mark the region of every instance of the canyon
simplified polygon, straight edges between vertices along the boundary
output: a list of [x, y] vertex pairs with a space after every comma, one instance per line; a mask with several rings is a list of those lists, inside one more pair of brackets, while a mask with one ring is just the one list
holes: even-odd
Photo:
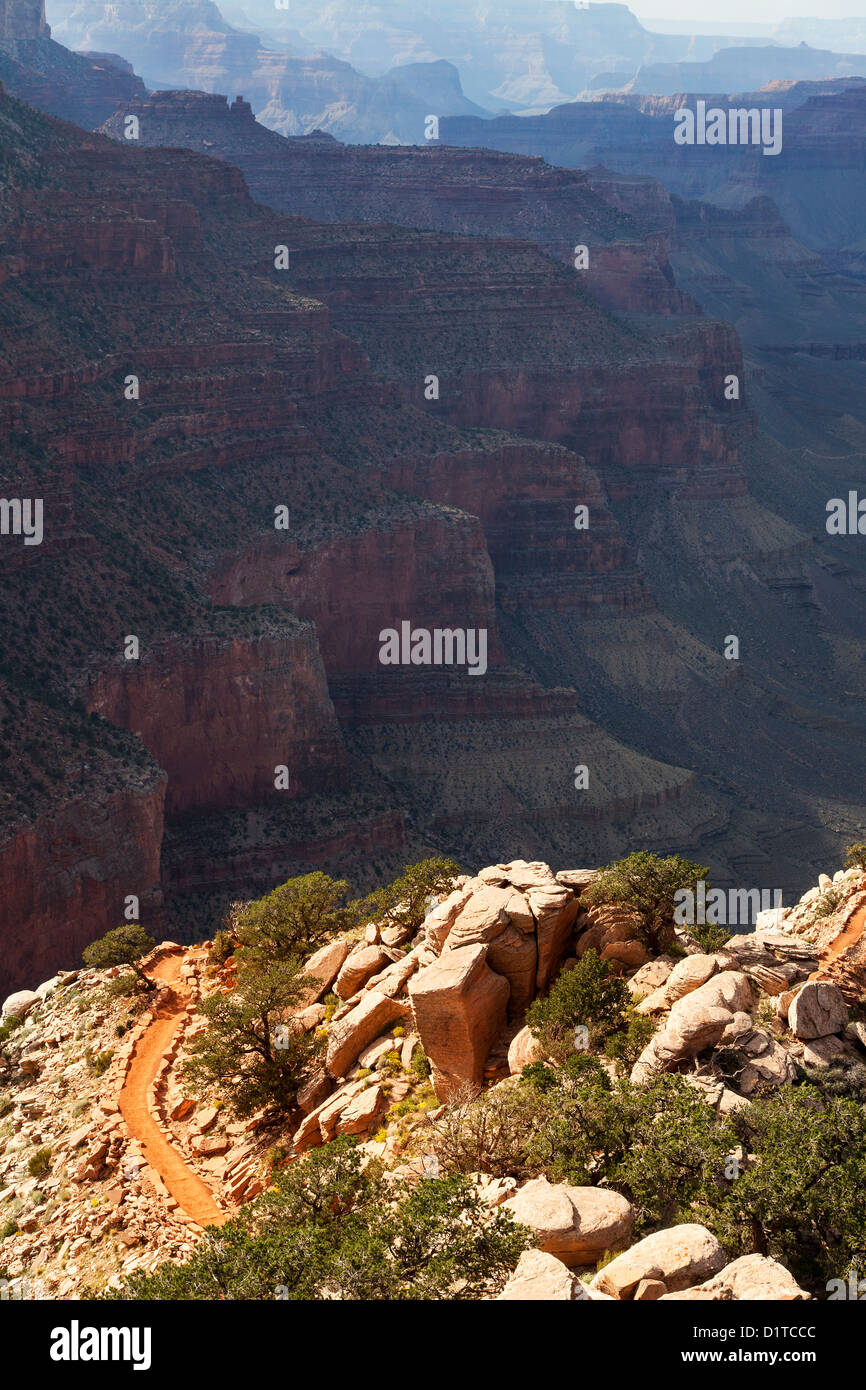
[[[653, 178], [477, 149], [348, 147], [322, 133], [288, 140], [257, 124], [243, 99], [174, 91], [122, 100], [101, 136], [57, 125], [5, 94], [0, 116], [11, 163], [0, 197], [3, 307], [10, 327], [0, 351], [0, 418], [8, 444], [5, 495], [45, 497], [45, 539], [35, 559], [4, 546], [4, 699], [39, 732], [5, 804], [4, 870], [57, 878], [50, 901], [16, 908], [6, 984], [60, 963], [62, 915], [91, 894], [105, 929], [132, 893], [146, 923], [187, 940], [214, 926], [230, 900], [321, 863], [363, 887], [423, 854], [569, 856], [602, 863], [629, 845], [677, 846], [710, 862], [716, 880], [799, 890], [803, 872], [862, 827], [862, 678], [857, 663], [862, 562], [821, 542], [811, 515], [830, 478], [841, 479], [826, 442], [843, 428], [857, 445], [850, 398], [810, 426], [817, 462], [791, 474], [798, 400], [787, 388], [804, 336], [861, 342], [858, 285], [800, 244], [766, 198], [733, 210], [672, 196]], [[380, 667], [378, 633], [408, 617], [416, 626], [488, 630], [488, 674]], [[130, 857], [94, 835], [69, 792], [85, 743], [103, 807], [124, 779], [151, 785], [149, 807]], [[75, 871], [54, 875], [66, 811], [95, 854], [74, 851]], [[781, 310], [790, 283], [807, 286], [805, 317]], [[746, 659], [726, 661], [723, 642], [736, 632]], [[122, 138], [127, 114], [139, 116], [139, 144]], [[94, 915], [77, 916], [80, 938], [98, 934]], [[589, 247], [588, 272], [573, 269], [574, 246]], [[276, 509], [289, 508], [289, 530], [274, 527]], [[138, 660], [124, 655], [130, 633], [140, 640]], [[575, 766], [589, 769], [589, 787], [576, 788]]]

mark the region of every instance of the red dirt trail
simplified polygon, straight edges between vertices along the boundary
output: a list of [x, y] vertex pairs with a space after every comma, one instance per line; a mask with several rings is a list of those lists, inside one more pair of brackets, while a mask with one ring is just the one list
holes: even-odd
[[168, 983], [171, 987], [158, 1006], [154, 1019], [136, 1044], [124, 1084], [117, 1098], [118, 1105], [129, 1131], [138, 1141], [148, 1163], [158, 1173], [183, 1212], [201, 1226], [224, 1224], [228, 1218], [218, 1207], [208, 1186], [187, 1164], [177, 1149], [166, 1140], [148, 1106], [147, 1093], [164, 1054], [181, 1023], [186, 1000], [180, 973], [181, 957], [176, 955], [159, 961], [150, 973], [152, 977]]
[[853, 914], [851, 919], [844, 929], [822, 953], [819, 958], [819, 968], [821, 972], [858, 940], [866, 923], [866, 904]]

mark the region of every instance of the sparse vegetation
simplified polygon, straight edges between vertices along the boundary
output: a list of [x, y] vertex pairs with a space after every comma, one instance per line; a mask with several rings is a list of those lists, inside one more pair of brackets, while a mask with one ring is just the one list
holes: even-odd
[[561, 1062], [581, 1047], [576, 1040], [576, 1031], [580, 1026], [588, 1029], [588, 1042], [594, 1044], [622, 1027], [629, 995], [625, 984], [598, 955], [596, 950], [589, 948], [574, 966], [561, 973], [544, 999], [536, 999], [529, 1007], [526, 1017], [528, 1025], [548, 1055]]
[[28, 1162], [28, 1171], [30, 1176], [36, 1178], [41, 1178], [47, 1176], [51, 1170], [51, 1149], [46, 1147], [38, 1149], [36, 1153], [31, 1156]]
[[400, 926], [413, 933], [422, 925], [430, 897], [447, 895], [461, 871], [455, 861], [445, 858], [430, 858], [406, 868], [396, 880], [386, 887], [376, 890], [353, 906], [358, 918], [361, 922], [374, 921], [390, 926]]
[[87, 946], [82, 954], [85, 965], [92, 968], [105, 969], [127, 965], [134, 973], [142, 987], [149, 991], [156, 988], [139, 964], [142, 957], [154, 948], [155, 942], [138, 922], [130, 922], [108, 932], [101, 938]]

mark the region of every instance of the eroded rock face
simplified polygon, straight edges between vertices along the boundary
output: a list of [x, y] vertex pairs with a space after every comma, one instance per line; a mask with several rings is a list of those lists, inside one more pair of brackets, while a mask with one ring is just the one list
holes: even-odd
[[531, 1228], [538, 1238], [540, 1249], [572, 1268], [592, 1264], [607, 1251], [619, 1249], [628, 1244], [632, 1232], [634, 1215], [632, 1205], [620, 1194], [604, 1189], [550, 1183], [542, 1177], [527, 1183], [504, 1204], [518, 1222]]
[[416, 1028], [432, 1066], [432, 1082], [440, 1100], [448, 1100], [465, 1084], [480, 1086], [488, 1053], [505, 1020], [510, 988], [506, 979], [489, 968], [486, 961], [488, 947], [478, 944], [444, 952], [440, 959], [415, 974], [408, 985]]
[[[436, 1093], [452, 1092], [461, 1080], [477, 1086], [483, 1073], [482, 1047], [489, 1049], [501, 1029], [501, 1000], [505, 997], [508, 1020], [520, 1022], [537, 993], [546, 989], [559, 970], [572, 942], [572, 931], [579, 907], [579, 898], [570, 886], [558, 882], [547, 863], [518, 860], [483, 868], [476, 877], [460, 885], [426, 916], [423, 941], [417, 948], [420, 971], [410, 988], [414, 1003], [416, 992], [423, 1002], [416, 1004], [416, 1021], [421, 1040], [439, 1078]], [[452, 957], [483, 946], [487, 971], [502, 980], [507, 990], [492, 986], [482, 973], [470, 987], [463, 978], [463, 961], [455, 965]], [[442, 1019], [452, 1016], [461, 1021], [455, 1039], [449, 1040]], [[464, 1034], [471, 1013], [477, 1037], [471, 1045]], [[482, 1019], [485, 1002], [494, 1012]], [[439, 973], [428, 974], [437, 964], [443, 968]], [[455, 1000], [448, 1001], [449, 990], [455, 990]], [[577, 872], [581, 884], [586, 872]]]
[[538, 959], [538, 946], [534, 935], [523, 933], [510, 924], [505, 931], [489, 944], [487, 958], [488, 965], [507, 980], [511, 990], [508, 1003], [508, 1014], [511, 1018], [522, 1019], [536, 992], [536, 975]]
[[794, 997], [788, 1010], [788, 1024], [794, 1034], [801, 1039], [814, 1039], [841, 1032], [847, 1024], [848, 1008], [841, 990], [834, 984], [821, 981], [807, 981]]
[[707, 1228], [698, 1224], [688, 1223], [655, 1233], [644, 1238], [604, 1267], [593, 1279], [591, 1286], [620, 1300], [633, 1298], [640, 1281], [650, 1279], [662, 1281], [669, 1293], [692, 1287], [719, 1272], [725, 1264], [724, 1252], [719, 1242]]
[[367, 991], [358, 1005], [331, 1027], [325, 1066], [333, 1077], [342, 1077], [366, 1046], [373, 1041], [389, 1026], [408, 1017], [410, 1013], [409, 1006], [399, 999], [394, 999], [374, 991]]

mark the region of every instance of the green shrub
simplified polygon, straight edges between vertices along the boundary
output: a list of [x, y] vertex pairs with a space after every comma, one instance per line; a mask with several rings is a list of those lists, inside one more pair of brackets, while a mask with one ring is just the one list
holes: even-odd
[[91, 1074], [96, 1076], [100, 1076], [106, 1072], [110, 1065], [113, 1059], [113, 1054], [111, 1050], [106, 1050], [97, 1054], [90, 1048], [85, 1048], [85, 1058], [88, 1069]]
[[199, 1004], [199, 1011], [209, 1027], [194, 1040], [188, 1060], [180, 1067], [181, 1076], [195, 1087], [220, 1087], [227, 1108], [240, 1120], [262, 1109], [275, 1118], [284, 1118], [293, 1108], [298, 1089], [309, 1076], [324, 1044], [318, 1032], [302, 1033], [284, 1024], [285, 1016], [310, 986], [299, 959], [272, 959], [265, 971], [247, 958], [241, 961], [234, 990], [212, 994]]
[[832, 915], [844, 898], [844, 889], [840, 886], [831, 886], [820, 895], [812, 906], [812, 913], [814, 918], [821, 918]]
[[866, 843], [862, 842], [856, 842], [846, 847], [846, 855], [844, 863], [845, 869], [854, 868], [866, 871]]
[[652, 1019], [636, 1013], [631, 1008], [625, 1029], [617, 1032], [606, 1039], [604, 1046], [605, 1055], [616, 1061], [622, 1070], [629, 1072], [656, 1032], [656, 1025]]
[[47, 1176], [51, 1169], [51, 1152], [50, 1148], [41, 1148], [34, 1154], [30, 1158], [28, 1162], [28, 1171], [30, 1176], [36, 1178], [41, 1178]]
[[23, 1025], [24, 1020], [11, 1014], [0, 1026], [0, 1052], [2, 1052], [3, 1046], [10, 1038], [15, 1031]]
[[624, 981], [612, 972], [611, 968], [592, 947], [586, 951], [576, 965], [560, 974], [546, 998], [533, 1001], [526, 1014], [527, 1023], [548, 1056], [561, 1061], [581, 1048], [576, 1039], [576, 1028], [583, 1026], [588, 1029], [590, 1042], [595, 1043], [622, 1026], [629, 995]]
[[413, 1051], [410, 1067], [411, 1071], [421, 1080], [427, 1079], [431, 1073], [431, 1065], [422, 1047], [419, 1044]]
[[223, 966], [227, 960], [231, 958], [236, 948], [236, 940], [233, 932], [224, 928], [220, 928], [215, 935], [207, 957], [210, 964], [219, 967]]
[[654, 954], [663, 953], [673, 943], [676, 929], [674, 916], [678, 892], [687, 889], [696, 894], [698, 881], [707, 880], [709, 870], [678, 855], [663, 858], [645, 851], [639, 851], [602, 869], [584, 891], [583, 897], [586, 902], [597, 904], [616, 904], [633, 909], [639, 918], [642, 940]]
[[85, 965], [92, 968], [105, 969], [125, 965], [134, 971], [142, 987], [149, 991], [156, 987], [139, 965], [140, 958], [153, 949], [155, 942], [138, 922], [128, 922], [109, 932], [86, 947], [82, 954]]
[[318, 871], [289, 880], [263, 897], [237, 910], [234, 919], [238, 953], [266, 970], [271, 960], [289, 961], [298, 958], [306, 958], [329, 938], [349, 926], [353, 918], [344, 900], [349, 886], [345, 881], [337, 881]]
[[501, 1208], [491, 1213], [480, 1201], [466, 1177], [431, 1178], [414, 1185], [399, 1180], [386, 1183], [379, 1164], [370, 1163], [362, 1170], [356, 1145], [340, 1138], [274, 1175], [274, 1190], [263, 1193], [217, 1231], [206, 1231], [186, 1263], [167, 1262], [150, 1274], [134, 1273], [121, 1291], [104, 1294], [108, 1300], [189, 1300], [193, 1299], [386, 1301], [475, 1300], [494, 1297], [534, 1237]]
[[353, 904], [353, 910], [360, 922], [375, 921], [390, 925], [403, 927], [408, 931], [414, 932], [423, 924], [430, 896], [441, 896], [450, 892], [454, 881], [460, 875], [460, 868], [454, 861], [446, 858], [429, 858], [415, 865], [407, 866], [401, 876], [387, 887], [376, 890], [366, 898]]
[[723, 950], [726, 944], [730, 941], [733, 934], [721, 925], [710, 923], [696, 923], [687, 925], [688, 933], [701, 947], [705, 954], [711, 954]]

